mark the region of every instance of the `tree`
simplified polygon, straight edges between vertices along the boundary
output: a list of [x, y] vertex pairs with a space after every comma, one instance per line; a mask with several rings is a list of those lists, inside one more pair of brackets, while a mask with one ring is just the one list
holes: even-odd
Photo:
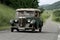
[[16, 9], [19, 8], [38, 8], [38, 0], [7, 0], [3, 1], [5, 0], [0, 0], [1, 2], [2, 3], [3, 3], [11, 7]]

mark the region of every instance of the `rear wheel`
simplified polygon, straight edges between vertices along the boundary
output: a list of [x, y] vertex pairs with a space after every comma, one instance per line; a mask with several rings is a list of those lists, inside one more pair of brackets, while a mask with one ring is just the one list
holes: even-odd
[[42, 20], [41, 23], [39, 25], [39, 32], [43, 31], [42, 30], [43, 22]]

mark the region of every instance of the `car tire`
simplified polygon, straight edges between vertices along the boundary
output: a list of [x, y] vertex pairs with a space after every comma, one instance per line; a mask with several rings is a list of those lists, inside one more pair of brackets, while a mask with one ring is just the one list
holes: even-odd
[[17, 29], [16, 29], [18, 33], [19, 31], [18, 27]]
[[11, 28], [11, 32], [15, 31], [14, 30], [14, 28]]
[[40, 28], [39, 31], [40, 32], [43, 30]]
[[35, 32], [35, 29], [33, 27], [32, 32]]

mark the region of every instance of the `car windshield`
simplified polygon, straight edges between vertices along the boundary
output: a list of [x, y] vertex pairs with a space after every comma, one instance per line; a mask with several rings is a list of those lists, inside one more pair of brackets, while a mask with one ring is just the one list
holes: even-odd
[[27, 17], [33, 17], [34, 15], [34, 11], [19, 11], [18, 14], [19, 18], [20, 16]]

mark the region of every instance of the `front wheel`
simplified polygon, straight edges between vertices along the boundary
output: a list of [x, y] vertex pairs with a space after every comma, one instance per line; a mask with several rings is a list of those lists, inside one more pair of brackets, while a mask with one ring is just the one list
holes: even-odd
[[15, 32], [13, 31], [16, 29], [18, 33], [19, 31], [19, 29], [17, 28], [11, 28], [11, 32]]
[[16, 29], [18, 33], [19, 31], [18, 27], [17, 29]]
[[13, 30], [15, 29], [11, 28], [11, 32], [15, 31]]
[[32, 32], [35, 32], [35, 29], [33, 27]]

